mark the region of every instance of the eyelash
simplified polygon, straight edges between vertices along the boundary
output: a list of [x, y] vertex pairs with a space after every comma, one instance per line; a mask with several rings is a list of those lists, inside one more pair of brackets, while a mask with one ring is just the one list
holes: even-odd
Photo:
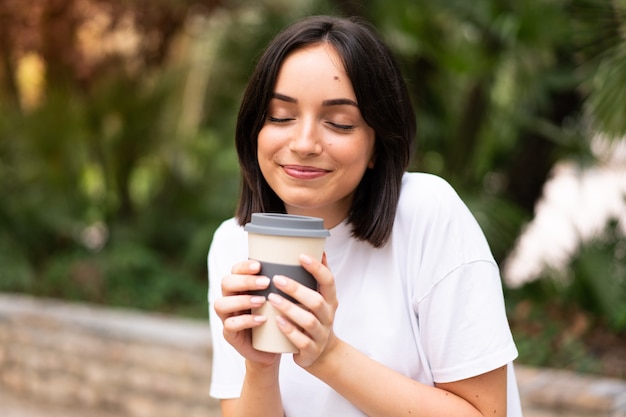
[[337, 129], [344, 131], [350, 131], [354, 129], [356, 127], [353, 125], [347, 125], [339, 124], [331, 122], [328, 122], [328, 124]]
[[266, 119], [271, 123], [275, 123], [279, 124], [286, 123], [293, 120], [294, 119], [288, 118], [279, 118], [270, 116]]
[[[338, 129], [342, 131], [350, 131], [354, 129], [356, 127], [353, 125], [349, 125], [339, 124], [331, 122], [326, 122], [332, 127]], [[279, 118], [270, 116], [268, 119], [269, 122], [274, 123], [280, 124], [289, 122], [295, 119], [290, 118]]]

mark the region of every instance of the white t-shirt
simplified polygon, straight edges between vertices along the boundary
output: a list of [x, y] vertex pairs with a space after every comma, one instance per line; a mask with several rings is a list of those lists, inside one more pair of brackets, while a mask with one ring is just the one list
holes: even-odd
[[[401, 193], [391, 238], [382, 249], [350, 237], [350, 227], [345, 221], [331, 230], [325, 248], [329, 266], [335, 277], [339, 304], [333, 328], [337, 336], [373, 359], [402, 374], [428, 385], [459, 380], [478, 375], [508, 364], [508, 417], [522, 416], [512, 361], [518, 356], [506, 317], [499, 271], [483, 234], [474, 218], [455, 192], [444, 180], [430, 174], [408, 173], [403, 176]], [[290, 354], [282, 354], [279, 380], [286, 417], [315, 417], [324, 416], [361, 417], [365, 415], [326, 384], [311, 375], [294, 363]], [[247, 235], [233, 218], [224, 222], [215, 233], [208, 258], [210, 283], [209, 304], [221, 295], [220, 282], [235, 262], [247, 259]], [[223, 339], [221, 322], [210, 306], [214, 356], [211, 395], [217, 398], [239, 397], [245, 373], [244, 359]]]

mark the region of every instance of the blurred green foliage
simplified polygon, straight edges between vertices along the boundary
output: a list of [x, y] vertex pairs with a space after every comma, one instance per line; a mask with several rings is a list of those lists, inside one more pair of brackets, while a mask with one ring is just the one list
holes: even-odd
[[626, 368], [622, 365], [626, 343], [626, 264], [626, 239], [618, 234], [615, 223], [611, 222], [600, 237], [581, 246], [568, 266], [562, 270], [546, 270], [542, 277], [518, 289], [507, 291], [507, 307], [519, 353], [519, 361], [526, 364], [570, 369], [574, 371], [600, 373], [626, 379]]
[[[418, 153], [412, 168], [439, 174], [450, 181], [466, 201], [484, 229], [498, 262], [505, 259], [529, 219], [554, 162], [566, 158], [585, 164], [594, 163], [588, 139], [597, 131], [618, 139], [626, 134], [626, 4], [622, 1], [594, 0], [517, 0], [326, 1], [318, 0], [241, 2], [233, 1], [93, 1], [93, 6], [110, 19], [94, 45], [106, 44], [104, 38], [124, 29], [124, 17], [134, 17], [137, 47], [95, 59], [83, 55], [77, 42], [80, 25], [90, 19], [72, 7], [76, 2], [43, 2], [43, 8], [63, 7], [55, 13], [41, 13], [41, 26], [17, 27], [13, 18], [31, 9], [0, 5], [0, 115], [0, 290], [157, 310], [199, 317], [206, 317], [206, 255], [215, 227], [234, 212], [240, 182], [233, 140], [239, 100], [256, 59], [270, 38], [294, 19], [316, 13], [360, 15], [371, 21], [396, 53], [410, 87], [418, 118]], [[607, 239], [584, 247], [570, 265], [568, 285], [560, 287], [548, 278], [518, 290], [506, 290], [511, 306], [531, 298], [539, 305], [551, 297], [566, 306], [580, 306], [619, 333], [626, 328], [624, 300], [623, 236], [609, 233]], [[41, 56], [46, 70], [44, 87], [38, 105], [28, 106], [21, 99], [17, 76], [20, 59], [32, 52]], [[542, 339], [521, 335], [520, 351], [529, 357], [540, 358], [534, 351]], [[567, 349], [580, 348], [572, 341]]]

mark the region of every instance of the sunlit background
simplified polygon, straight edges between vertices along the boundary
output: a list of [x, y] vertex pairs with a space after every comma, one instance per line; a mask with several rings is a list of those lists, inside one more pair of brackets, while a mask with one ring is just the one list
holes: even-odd
[[[300, 17], [317, 13], [360, 15], [371, 21], [396, 53], [408, 82], [419, 121], [418, 153], [411, 169], [438, 174], [452, 183], [480, 221], [502, 270], [509, 314], [523, 362], [624, 376], [626, 335], [626, 4], [622, 1], [595, 0], [443, 1], [338, 1], [102, 0], [3, 0], [0, 7], [0, 291], [154, 311], [201, 319], [206, 318], [206, 253], [217, 224], [233, 214], [240, 180], [233, 143], [238, 103], [254, 63], [264, 45], [281, 28]], [[572, 316], [583, 317], [583, 326], [570, 327]]]

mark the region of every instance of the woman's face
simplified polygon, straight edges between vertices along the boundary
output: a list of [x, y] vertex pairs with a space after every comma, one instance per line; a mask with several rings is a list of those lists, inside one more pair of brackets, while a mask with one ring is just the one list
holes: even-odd
[[323, 217], [327, 228], [332, 228], [348, 216], [355, 190], [367, 168], [373, 167], [375, 134], [372, 128], [366, 124], [361, 115], [351, 82], [345, 71], [340, 57], [331, 45], [322, 43], [296, 50], [287, 57], [281, 66], [264, 124], [258, 135], [258, 160], [263, 176], [274, 191], [284, 203], [287, 213]]

